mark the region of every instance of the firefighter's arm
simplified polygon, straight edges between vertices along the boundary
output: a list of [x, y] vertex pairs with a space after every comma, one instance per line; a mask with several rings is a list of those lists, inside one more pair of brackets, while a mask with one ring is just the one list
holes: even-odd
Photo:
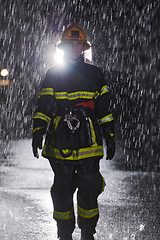
[[46, 132], [47, 124], [44, 120], [36, 119], [36, 118], [32, 121], [34, 122], [33, 125], [33, 133], [32, 144], [32, 148], [34, 156], [34, 157], [39, 158], [38, 151], [38, 149], [42, 149], [43, 136]]
[[109, 90], [108, 86], [106, 85], [103, 79], [103, 74], [101, 77], [101, 83], [103, 83], [101, 86], [101, 88], [97, 97], [95, 100], [95, 105], [96, 115], [99, 120], [99, 124], [101, 128], [103, 136], [103, 137], [105, 140], [107, 148], [107, 154], [106, 159], [110, 159], [110, 160], [114, 157], [115, 151], [114, 131], [114, 119], [112, 113], [111, 113], [108, 111], [109, 107], [109, 101], [110, 97]]
[[34, 156], [38, 158], [38, 148], [41, 149], [42, 149], [43, 136], [46, 132], [47, 127], [51, 119], [55, 113], [56, 109], [56, 105], [54, 93], [53, 89], [49, 81], [48, 75], [46, 73], [46, 76], [42, 85], [38, 98], [35, 112], [33, 118], [33, 134], [32, 147]]
[[114, 156], [115, 152], [115, 144], [113, 130], [112, 133], [109, 131], [108, 132], [108, 128], [102, 125], [102, 127], [103, 137], [104, 137], [107, 148], [106, 154], [107, 153], [106, 159], [109, 160], [107, 159], [111, 160]]
[[99, 118], [99, 123], [101, 127], [102, 131], [103, 137], [105, 140], [106, 145], [107, 149], [106, 152], [107, 154], [106, 159], [109, 160], [107, 159], [111, 160], [114, 156], [115, 152], [115, 148], [114, 133], [114, 119], [112, 114], [108, 112], [107, 112], [105, 117], [104, 117], [100, 119]]

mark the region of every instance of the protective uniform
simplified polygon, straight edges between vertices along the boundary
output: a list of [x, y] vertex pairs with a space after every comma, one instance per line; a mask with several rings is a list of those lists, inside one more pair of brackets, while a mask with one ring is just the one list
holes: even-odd
[[75, 215], [74, 210], [73, 195], [76, 189], [78, 189], [77, 196], [77, 202], [78, 222], [79, 226], [83, 232], [95, 233], [95, 229], [99, 214], [97, 199], [99, 194], [103, 191], [105, 184], [104, 180], [99, 171], [99, 161], [103, 156], [103, 146], [102, 137], [112, 139], [114, 132], [113, 118], [112, 114], [108, 112], [109, 100], [109, 90], [104, 80], [103, 75], [99, 68], [85, 63], [83, 57], [80, 57], [75, 64], [66, 61], [63, 65], [58, 65], [49, 69], [47, 72], [40, 91], [37, 103], [37, 107], [34, 116], [33, 141], [33, 146], [38, 145], [41, 149], [42, 136], [48, 128], [42, 153], [43, 157], [49, 159], [50, 164], [55, 174], [54, 183], [51, 189], [51, 194], [54, 207], [53, 217], [57, 221], [58, 231], [58, 236], [64, 237], [73, 232], [75, 225]]

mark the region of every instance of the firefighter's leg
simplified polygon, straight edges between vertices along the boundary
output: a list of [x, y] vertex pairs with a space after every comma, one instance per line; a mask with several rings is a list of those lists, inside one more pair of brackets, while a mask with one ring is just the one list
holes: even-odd
[[[85, 235], [92, 236], [87, 238], [89, 239], [94, 239], [92, 237], [95, 232], [95, 228], [99, 217], [99, 212], [97, 199], [99, 194], [103, 191], [105, 184], [104, 180], [99, 171], [99, 161], [97, 160], [91, 160], [83, 163], [82, 165], [78, 170], [78, 178], [77, 182], [78, 186], [77, 198], [78, 206], [78, 224], [81, 230], [82, 234], [82, 235], [87, 236]], [[84, 237], [84, 239], [88, 239], [86, 238]]]
[[58, 237], [60, 237], [60, 239], [72, 239], [70, 237], [75, 227], [75, 220], [73, 204], [73, 194], [75, 190], [74, 179], [75, 176], [73, 166], [65, 163], [65, 162], [52, 161], [50, 160], [51, 167], [55, 174], [54, 181], [54, 182], [51, 188], [51, 195], [53, 203], [54, 208], [53, 217], [57, 222], [58, 232]]

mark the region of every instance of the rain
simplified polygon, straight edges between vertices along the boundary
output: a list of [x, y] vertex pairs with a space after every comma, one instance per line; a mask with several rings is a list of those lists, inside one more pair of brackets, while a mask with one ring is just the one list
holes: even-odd
[[[0, 183], [1, 193], [9, 184], [5, 177], [10, 173], [19, 175], [20, 168], [16, 168], [19, 164], [16, 157], [21, 150], [17, 145], [24, 147], [23, 143], [31, 145], [32, 129], [32, 119], [39, 90], [45, 74], [48, 68], [56, 64], [56, 45], [60, 40], [64, 29], [74, 23], [83, 28], [92, 47], [92, 63], [100, 68], [103, 72], [111, 93], [110, 109], [113, 113], [115, 120], [115, 131], [116, 153], [112, 162], [102, 161], [102, 169], [109, 183], [100, 200], [100, 208], [102, 213], [97, 230], [97, 239], [132, 240], [151, 239], [160, 240], [160, 220], [158, 215], [160, 208], [159, 204], [160, 192], [159, 181], [160, 161], [160, 78], [160, 20], [159, 16], [160, 8], [160, 0], [141, 0], [107, 0], [68, 0], [64, 1], [38, 0], [31, 1], [25, 0], [0, 0], [0, 47], [1, 51], [0, 62], [1, 69], [8, 69], [8, 76], [0, 76], [0, 80], [10, 80], [10, 85], [0, 85], [0, 167]], [[44, 239], [37, 234], [35, 238], [27, 233], [29, 237], [24, 238], [23, 234], [20, 239]], [[31, 148], [28, 147], [24, 159], [32, 155]], [[31, 232], [38, 232], [36, 227], [39, 222], [35, 221], [35, 230], [30, 228]], [[26, 161], [22, 168], [28, 167]], [[5, 240], [11, 239], [6, 234]], [[48, 179], [53, 177], [51, 171]], [[21, 198], [22, 206], [26, 204]], [[42, 221], [40, 227], [44, 231]], [[47, 232], [50, 225], [46, 225]], [[36, 215], [41, 214], [39, 209]], [[50, 187], [51, 183], [44, 187]], [[114, 182], [115, 173], [117, 176]], [[33, 187], [37, 187], [35, 182]]]

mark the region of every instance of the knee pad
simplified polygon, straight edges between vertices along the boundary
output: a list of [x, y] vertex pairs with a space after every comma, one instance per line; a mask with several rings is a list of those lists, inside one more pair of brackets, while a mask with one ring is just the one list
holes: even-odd
[[106, 185], [104, 179], [100, 173], [101, 172], [95, 172], [97, 173], [89, 174], [84, 174], [79, 177], [78, 186], [78, 188], [82, 190], [82, 191], [89, 192], [93, 192], [97, 194], [95, 195], [99, 195], [102, 191], [103, 192], [105, 185]]

